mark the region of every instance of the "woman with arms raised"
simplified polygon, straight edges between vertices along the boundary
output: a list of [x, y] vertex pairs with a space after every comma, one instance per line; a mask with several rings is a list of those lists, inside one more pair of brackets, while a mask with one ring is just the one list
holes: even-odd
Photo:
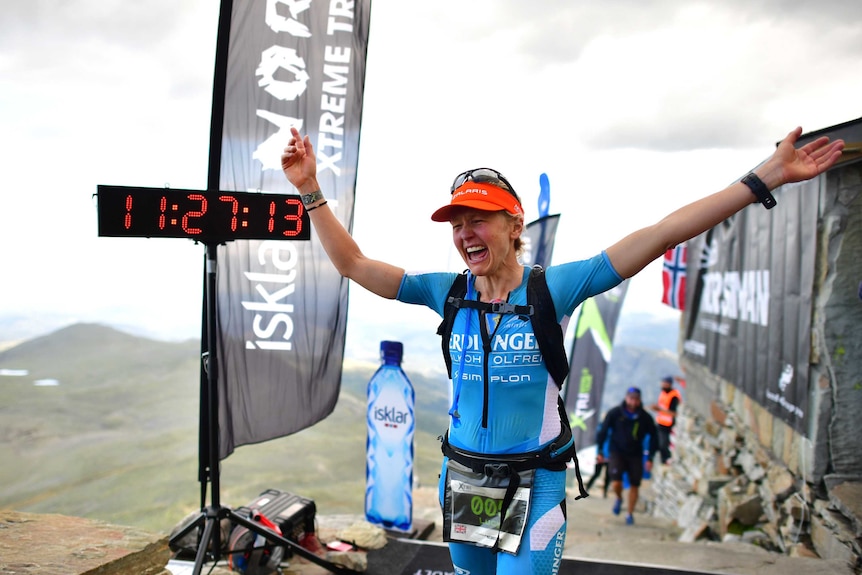
[[[559, 388], [538, 347], [542, 338], [532, 321], [533, 301], [527, 295], [532, 270], [518, 262], [524, 222], [522, 203], [509, 182], [497, 171], [486, 168], [465, 171], [453, 181], [449, 203], [432, 213], [432, 220], [451, 224], [453, 241], [468, 269], [462, 297], [449, 297], [458, 273], [407, 273], [402, 268], [366, 257], [329, 208], [316, 180], [316, 158], [309, 139], [294, 130], [281, 159], [285, 175], [299, 192], [326, 253], [341, 274], [384, 298], [425, 305], [444, 317], [448, 306], [456, 305], [446, 349], [452, 378], [450, 425], [443, 444], [445, 454], [440, 483], [440, 499], [444, 509], [444, 533], [457, 574], [549, 574], [565, 543], [565, 465], [574, 451], [567, 419], [559, 407]], [[784, 184], [810, 179], [828, 169], [840, 156], [844, 143], [821, 138], [797, 149], [793, 146], [803, 131], [797, 127], [779, 144], [773, 156], [740, 181], [679, 209], [654, 224], [631, 233], [592, 258], [549, 267], [544, 274], [557, 324], [563, 325], [581, 301], [612, 288], [638, 272], [670, 248], [704, 232], [754, 202], [775, 205], [770, 192]], [[484, 494], [482, 507], [475, 505], [477, 489]]]

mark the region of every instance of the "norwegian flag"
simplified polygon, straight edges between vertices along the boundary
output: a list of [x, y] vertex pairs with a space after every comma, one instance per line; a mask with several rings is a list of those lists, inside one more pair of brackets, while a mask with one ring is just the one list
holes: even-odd
[[683, 244], [675, 247], [669, 250], [665, 253], [662, 272], [663, 290], [662, 303], [676, 309], [685, 310], [687, 245]]

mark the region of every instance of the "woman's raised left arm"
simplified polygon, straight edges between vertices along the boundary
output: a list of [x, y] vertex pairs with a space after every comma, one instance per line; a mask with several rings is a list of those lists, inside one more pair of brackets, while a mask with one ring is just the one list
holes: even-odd
[[655, 224], [633, 232], [607, 249], [607, 254], [613, 266], [622, 277], [628, 278], [636, 274], [652, 261], [663, 255], [667, 250], [710, 229], [750, 204], [762, 200], [755, 193], [758, 187], [763, 191], [771, 191], [785, 184], [810, 179], [829, 169], [840, 156], [845, 143], [841, 140], [830, 142], [827, 137], [821, 137], [797, 149], [793, 146], [803, 131], [796, 127], [779, 145], [773, 155], [753, 172], [754, 178], [748, 176], [720, 191], [689, 204], [673, 212]]

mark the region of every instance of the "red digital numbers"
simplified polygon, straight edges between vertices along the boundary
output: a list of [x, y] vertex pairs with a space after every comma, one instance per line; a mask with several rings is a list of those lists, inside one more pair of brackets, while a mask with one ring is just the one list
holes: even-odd
[[164, 230], [166, 223], [166, 216], [165, 214], [167, 206], [167, 197], [162, 196], [160, 200], [159, 207], [160, 212], [158, 224], [160, 230]]
[[[289, 213], [283, 216], [283, 220], [291, 224], [281, 232], [284, 237], [291, 238], [298, 236], [302, 233], [303, 227], [302, 216], [305, 210], [304, 206], [298, 198], [288, 198], [284, 200], [285, 206], [296, 206], [296, 213]], [[275, 231], [275, 217], [277, 213], [277, 201], [271, 201], [269, 207], [269, 217], [267, 227], [267, 231], [271, 233]]]
[[232, 216], [230, 220], [230, 230], [235, 232], [237, 229], [237, 215], [239, 211], [239, 204], [234, 196], [226, 195], [220, 195], [219, 198], [220, 201], [230, 204]]
[[125, 205], [125, 209], [126, 211], [124, 219], [124, 225], [126, 230], [130, 229], [132, 221], [131, 215], [131, 211], [133, 206], [133, 195], [127, 195]]
[[209, 192], [163, 188], [138, 188], [115, 186], [98, 186], [99, 235], [115, 237], [184, 237], [202, 241], [227, 241], [235, 239], [259, 239], [310, 240], [308, 216], [299, 196], [250, 192]]
[[269, 217], [267, 225], [267, 231], [271, 233], [274, 231], [275, 220], [276, 208], [276, 202], [272, 201], [269, 205]]
[[290, 238], [298, 236], [302, 231], [303, 227], [302, 216], [305, 209], [300, 200], [296, 198], [289, 198], [284, 202], [289, 206], [296, 206], [296, 214], [288, 214], [284, 216], [284, 220], [293, 224], [290, 228], [284, 230], [283, 235], [286, 237]]
[[207, 212], [207, 198], [202, 194], [189, 194], [188, 199], [195, 202], [200, 202], [200, 208], [197, 210], [191, 210], [182, 216], [182, 229], [187, 233], [191, 235], [200, 235], [203, 229], [189, 226], [189, 218], [201, 218]]

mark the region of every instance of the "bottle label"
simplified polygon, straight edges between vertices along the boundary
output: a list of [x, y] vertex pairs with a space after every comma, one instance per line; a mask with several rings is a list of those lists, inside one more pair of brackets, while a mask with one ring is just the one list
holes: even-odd
[[409, 422], [410, 418], [410, 414], [406, 411], [401, 411], [392, 406], [383, 406], [374, 408], [374, 419], [385, 426], [397, 428], [399, 424], [405, 424]]

